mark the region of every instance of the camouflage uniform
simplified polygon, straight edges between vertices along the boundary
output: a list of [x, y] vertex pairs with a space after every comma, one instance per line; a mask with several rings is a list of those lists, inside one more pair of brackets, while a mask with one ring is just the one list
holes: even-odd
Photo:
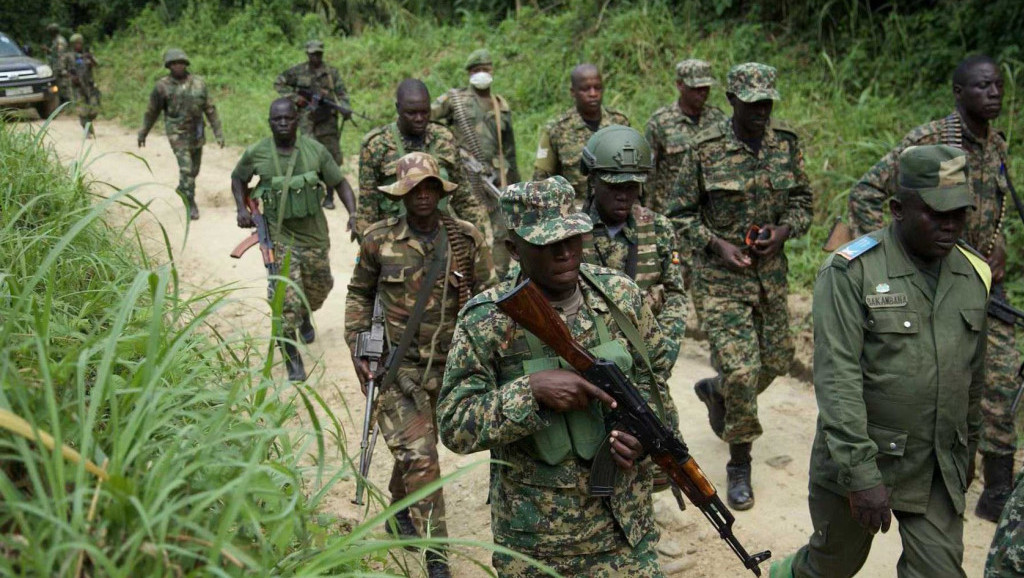
[[[726, 120], [726, 116], [722, 110], [713, 106], [706, 106], [696, 120], [682, 112], [678, 100], [655, 111], [647, 122], [645, 135], [654, 155], [654, 169], [649, 178], [642, 201], [645, 206], [656, 212], [664, 214], [670, 205], [670, 196], [675, 179], [683, 162], [685, 148], [699, 133]], [[710, 67], [705, 61], [687, 60], [677, 64], [677, 81], [694, 88], [712, 86], [715, 82], [710, 73]]]
[[148, 107], [138, 137], [143, 141], [162, 112], [165, 122], [165, 133], [179, 165], [179, 177], [178, 192], [190, 200], [195, 201], [195, 181], [200, 169], [202, 157], [202, 149], [205, 143], [205, 129], [204, 116], [211, 126], [218, 142], [223, 144], [224, 138], [217, 111], [203, 78], [194, 74], [189, 74], [184, 80], [178, 80], [169, 74], [157, 81], [150, 95]]
[[[849, 210], [852, 221], [859, 235], [883, 226], [883, 204], [896, 190], [899, 153], [909, 146], [947, 144], [961, 148], [967, 153], [970, 183], [977, 209], [969, 212], [963, 238], [985, 256], [991, 255], [995, 247], [1006, 249], [1005, 238], [1000, 226], [1010, 216], [1005, 215], [1009, 186], [1005, 169], [1008, 156], [1007, 145], [1001, 133], [990, 127], [987, 139], [981, 139], [970, 133], [955, 111], [949, 117], [917, 127], [904, 138], [900, 145], [888, 153], [863, 176], [849, 193]], [[1018, 386], [1015, 379], [1020, 363], [1013, 326], [990, 316], [986, 364], [987, 370], [985, 393], [982, 403], [984, 423], [979, 449], [986, 456], [1013, 456], [1017, 444], [1014, 419], [1009, 410]], [[1001, 286], [993, 287], [993, 295], [1001, 294]]]
[[[711, 346], [713, 364], [722, 376], [715, 389], [725, 396], [725, 427], [722, 439], [733, 444], [753, 442], [763, 431], [757, 416], [757, 397], [776, 377], [788, 371], [794, 354], [787, 307], [788, 263], [784, 250], [769, 259], [753, 257], [753, 264], [741, 272], [730, 271], [707, 247], [715, 236], [742, 248], [750, 225], [789, 225], [792, 239], [805, 234], [812, 219], [812, 196], [796, 134], [775, 125], [767, 129], [758, 154], [737, 138], [728, 119], [698, 136], [684, 158], [668, 215], [683, 241], [694, 249], [693, 293], [700, 296], [705, 314], [704, 323]], [[751, 75], [734, 78], [739, 85], [756, 87], [766, 82], [765, 65], [759, 65]], [[770, 69], [772, 85], [774, 81], [774, 69]], [[730, 72], [730, 87], [734, 77]]]
[[278, 154], [273, 138], [266, 138], [246, 149], [230, 176], [247, 184], [256, 175], [260, 179], [251, 196], [262, 201], [262, 211], [275, 246], [275, 258], [282, 271], [285, 258], [291, 252], [289, 276], [296, 285], [286, 285], [282, 314], [284, 335], [292, 336], [308, 315], [303, 295], [308, 302], [310, 311], [316, 311], [321, 307], [333, 286], [329, 257], [330, 244], [327, 221], [320, 203], [324, 195], [322, 183], [332, 187], [337, 185], [343, 176], [327, 150], [319, 143], [306, 137], [298, 136], [295, 145], [295, 164], [291, 172], [293, 182], [303, 181], [301, 187], [289, 188], [289, 199], [294, 199], [301, 194], [303, 217], [283, 218], [280, 207], [283, 188], [273, 180], [284, 178], [292, 157]]
[[69, 47], [68, 41], [59, 33], [53, 37], [49, 46], [48, 61], [53, 71], [59, 91], [59, 94], [62, 101], [70, 99], [71, 95], [68, 72], [65, 68], [64, 54], [68, 51]]
[[[412, 231], [404, 215], [379, 221], [366, 230], [355, 269], [348, 287], [345, 309], [345, 337], [354, 352], [359, 332], [369, 330], [375, 297], [379, 295], [385, 316], [387, 341], [395, 348], [407, 329], [407, 324], [433, 260], [441, 235], [448, 235], [448, 267], [432, 287], [422, 319], [400, 364], [396, 383], [381, 392], [378, 403], [380, 429], [396, 460], [389, 485], [393, 502], [440, 478], [434, 409], [460, 304], [460, 285], [470, 283], [468, 295], [477, 293], [495, 283], [489, 249], [479, 231], [468, 222], [446, 218], [431, 237], [426, 238]], [[443, 493], [439, 490], [409, 508], [421, 531], [436, 536], [447, 536]], [[470, 254], [460, 263], [454, 256], [452, 235], [459, 235], [468, 246]], [[419, 175], [421, 180], [428, 171], [437, 176], [437, 163], [426, 154], [431, 166]], [[409, 174], [421, 170], [413, 166], [408, 173], [400, 165], [399, 174]], [[450, 231], [444, 224], [445, 220], [458, 228]]]
[[[438, 417], [441, 437], [447, 447], [462, 454], [486, 450], [509, 465], [495, 466], [490, 491], [492, 530], [497, 544], [535, 558], [562, 571], [567, 576], [613, 576], [626, 571], [637, 578], [662, 576], [653, 547], [658, 539], [651, 502], [651, 468], [641, 466], [617, 472], [613, 498], [589, 497], [589, 462], [578, 456], [579, 444], [557, 458], [544, 460], [537, 452], [546, 433], [558, 437], [550, 425], [568, 423], [559, 414], [538, 406], [529, 386], [529, 373], [558, 365], [551, 350], [522, 329], [496, 307], [495, 300], [516, 286], [511, 278], [470, 300], [458, 319], [438, 404]], [[657, 375], [665, 364], [667, 342], [636, 284], [617, 271], [584, 263], [581, 267], [580, 296], [583, 301], [568, 328], [576, 339], [586, 348], [611, 346], [621, 353], [618, 360], [634, 378], [644, 398], [665, 386], [645, 369], [645, 361], [628, 343], [614, 321], [610, 307], [618, 307], [640, 332], [647, 345]], [[589, 231], [591, 225], [584, 213], [573, 213], [573, 192], [564, 179], [557, 177], [538, 183], [523, 183], [509, 187], [501, 199], [508, 226], [533, 244], [546, 244]], [[503, 555], [495, 554], [492, 561], [500, 577], [534, 576], [538, 573]], [[592, 411], [574, 412], [598, 419], [602, 433], [605, 428], [594, 404]]]
[[[67, 76], [71, 90], [71, 98], [80, 121], [80, 125], [84, 127], [97, 117], [100, 103], [100, 93], [94, 82], [93, 70], [97, 63], [89, 51], [80, 52], [73, 50], [67, 50], [62, 56], [61, 67]], [[73, 39], [81, 36], [76, 34], [72, 36]]]
[[361, 145], [359, 165], [359, 197], [357, 210], [356, 229], [360, 236], [365, 235], [369, 227], [378, 221], [405, 213], [401, 200], [389, 198], [378, 190], [378, 186], [393, 183], [396, 178], [396, 168], [399, 158], [410, 152], [426, 152], [435, 157], [441, 168], [443, 177], [460, 186], [451, 196], [449, 204], [456, 212], [459, 218], [479, 225], [485, 239], [490, 237], [489, 219], [486, 209], [466, 184], [453, 134], [441, 124], [429, 123], [421, 143], [401, 134], [396, 122], [373, 129], [365, 135]]
[[[337, 68], [325, 64], [317, 70], [313, 70], [307, 61], [286, 70], [275, 79], [274, 88], [279, 94], [297, 99], [299, 90], [320, 94], [326, 90], [327, 97], [349, 109], [350, 105], [348, 94]], [[337, 112], [325, 105], [318, 105], [315, 111], [311, 109], [311, 102], [300, 108], [299, 129], [300, 133], [316, 140], [325, 146], [339, 166], [343, 164], [343, 156], [340, 146], [340, 132]], [[307, 52], [317, 49], [323, 51], [323, 44], [312, 40], [307, 45]]]
[[1024, 472], [1020, 472], [1017, 477], [1014, 490], [1004, 509], [994, 534], [984, 572], [984, 578], [1024, 578]]
[[[491, 99], [486, 100], [478, 96], [472, 87], [449, 90], [435, 100], [431, 108], [431, 120], [447, 125], [455, 136], [457, 144], [468, 153], [472, 154], [456, 118], [454, 100], [464, 105], [474, 127], [482, 158], [477, 159], [489, 170], [500, 177], [495, 184], [500, 188], [519, 181], [514, 134], [510, 108], [506, 99], [500, 95], [493, 94]], [[488, 207], [491, 229], [494, 235], [493, 254], [499, 279], [507, 272], [510, 262], [509, 256], [504, 247], [505, 231], [501, 218], [500, 205], [481, 198], [482, 203]], [[484, 64], [482, 60], [476, 62], [472, 55], [465, 68], [470, 69], [472, 64]]]
[[620, 125], [629, 126], [629, 120], [624, 114], [612, 109], [603, 107], [599, 126], [591, 129], [580, 115], [574, 105], [558, 117], [549, 121], [541, 130], [534, 165], [533, 181], [539, 181], [555, 175], [561, 175], [574, 187], [578, 204], [582, 204], [587, 192], [586, 179], [582, 174], [579, 167], [582, 151], [591, 135], [601, 128], [612, 125]]

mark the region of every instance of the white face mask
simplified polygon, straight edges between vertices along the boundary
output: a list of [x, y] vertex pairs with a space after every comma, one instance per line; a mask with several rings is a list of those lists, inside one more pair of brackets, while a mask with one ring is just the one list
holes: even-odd
[[471, 75], [469, 81], [473, 87], [479, 90], [485, 90], [490, 87], [493, 80], [493, 78], [491, 74], [482, 70], [481, 72], [477, 72]]

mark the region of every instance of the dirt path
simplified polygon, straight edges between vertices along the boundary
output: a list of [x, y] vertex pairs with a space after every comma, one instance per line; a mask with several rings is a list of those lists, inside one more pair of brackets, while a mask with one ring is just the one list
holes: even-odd
[[[188, 225], [183, 207], [173, 191], [177, 181], [177, 165], [165, 138], [158, 134], [151, 135], [146, 149], [137, 150], [134, 130], [102, 121], [96, 128], [98, 139], [89, 143], [88, 170], [97, 181], [122, 187], [149, 182], [133, 194], [151, 203], [151, 212], [166, 227], [186, 289], [196, 292], [231, 285], [237, 286], [239, 302], [225, 309], [220, 321], [223, 330], [267, 335], [270, 326], [266, 313], [264, 271], [257, 251], [251, 251], [241, 260], [230, 259], [227, 254], [247, 234], [236, 227], [229, 175], [242, 150], [207, 146], [196, 188], [202, 218]], [[811, 528], [806, 503], [809, 453], [817, 411], [809, 384], [788, 377], [779, 379], [759, 400], [766, 433], [754, 446], [754, 484], [758, 505], [750, 512], [737, 512], [735, 532], [749, 551], [770, 549], [780, 558], [806, 542]], [[328, 213], [332, 228], [332, 263], [336, 284], [323, 309], [315, 315], [318, 337], [305, 356], [320, 390], [344, 419], [349, 453], [357, 454], [363, 404], [343, 339], [344, 295], [358, 248], [344, 235], [344, 209]], [[735, 558], [695, 508], [673, 513], [669, 500], [658, 496], [659, 517], [670, 522], [662, 537], [663, 564], [669, 576], [726, 577], [745, 575]], [[686, 340], [670, 384], [681, 413], [682, 433], [699, 462], [721, 491], [724, 487], [728, 447], [710, 433], [704, 408], [690, 390], [695, 380], [712, 374], [705, 344]], [[450, 533], [453, 537], [490, 541], [489, 509], [486, 505], [487, 467], [475, 467], [445, 488]], [[965, 533], [967, 575], [980, 578], [994, 526], [968, 514]], [[895, 526], [887, 535], [879, 535], [861, 577], [895, 576], [895, 564], [901, 550]], [[77, 121], [65, 118], [51, 125], [51, 140], [65, 162], [78, 158], [83, 145]], [[349, 481], [338, 484], [327, 502], [332, 513], [361, 520], [365, 514], [350, 503], [354, 484]], [[392, 462], [384, 443], [378, 443], [370, 478], [380, 487], [386, 488]], [[442, 448], [442, 470], [446, 474], [485, 458], [481, 455], [458, 456]], [[484, 573], [468, 561], [455, 561], [456, 577], [480, 576]], [[152, 223], [144, 224], [142, 234], [160, 248], [159, 231]], [[971, 511], [978, 496], [979, 484], [974, 484], [967, 501]], [[138, 160], [124, 153], [145, 156], [153, 174]]]

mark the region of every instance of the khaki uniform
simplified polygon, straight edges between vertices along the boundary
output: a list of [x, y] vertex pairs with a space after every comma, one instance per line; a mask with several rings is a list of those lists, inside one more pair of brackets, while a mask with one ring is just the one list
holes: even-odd
[[982, 262], [972, 263], [964, 253], [955, 249], [943, 259], [936, 278], [916, 268], [891, 226], [846, 245], [830, 257], [821, 268], [815, 285], [813, 314], [815, 331], [814, 384], [820, 413], [811, 458], [810, 506], [814, 532], [809, 543], [793, 559], [794, 577], [852, 577], [865, 561], [873, 537], [850, 516], [847, 494], [883, 484], [891, 490], [890, 505], [899, 522], [904, 551], [896, 570], [900, 577], [964, 576], [962, 535], [969, 447], [978, 441], [981, 425], [980, 405], [983, 386], [988, 267]]
[[[432, 288], [423, 317], [400, 364], [396, 383], [380, 393], [378, 423], [395, 460], [389, 488], [395, 502], [440, 477], [434, 408], [459, 308], [459, 286], [469, 282], [472, 295], [495, 283], [489, 249], [479, 231], [468, 222], [444, 219], [455, 226], [455, 231], [442, 226], [431, 238], [416, 236], [403, 216], [378, 222], [366, 231], [346, 297], [345, 314], [345, 337], [354, 352], [358, 333], [369, 330], [375, 297], [379, 295], [386, 320], [386, 338], [391, 347], [396, 347], [403, 334], [437, 249], [440, 235], [459, 235], [471, 249], [469, 269], [457, 262], [448, 249], [447, 267]], [[423, 535], [447, 536], [443, 493], [438, 490], [409, 508]]]
[[586, 177], [582, 175], [579, 165], [585, 145], [594, 132], [606, 126], [615, 125], [629, 126], [629, 120], [625, 115], [615, 110], [603, 107], [599, 125], [592, 128], [585, 122], [574, 106], [547, 123], [540, 133], [532, 180], [537, 181], [556, 175], [561, 175], [572, 185], [576, 193], [577, 204], [582, 205], [587, 193]]

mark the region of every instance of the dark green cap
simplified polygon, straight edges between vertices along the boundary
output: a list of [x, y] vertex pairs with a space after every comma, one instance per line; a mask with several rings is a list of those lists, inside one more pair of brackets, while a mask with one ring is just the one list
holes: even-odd
[[937, 212], [945, 212], [967, 207], [976, 208], [967, 180], [967, 159], [963, 150], [945, 145], [909, 146], [899, 156], [899, 188], [901, 193], [917, 193], [928, 206]]
[[465, 69], [468, 70], [476, 66], [483, 65], [491, 65], [493, 64], [491, 56], [488, 50], [482, 48], [474, 51], [469, 55], [465, 64]]

